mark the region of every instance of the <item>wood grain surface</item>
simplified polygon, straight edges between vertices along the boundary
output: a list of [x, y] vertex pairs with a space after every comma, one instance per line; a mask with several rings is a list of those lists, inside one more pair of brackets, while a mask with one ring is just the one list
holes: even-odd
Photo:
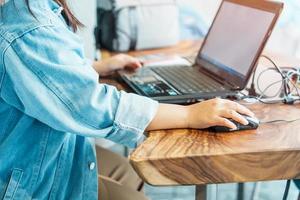
[[[227, 133], [211, 133], [206, 131], [196, 130], [172, 130], [151, 132], [147, 140], [132, 153], [130, 160], [135, 169], [146, 182], [153, 185], [193, 185], [217, 183], [244, 182], [287, 179], [300, 177], [300, 106], [276, 105], [269, 105], [258, 104], [249, 106], [256, 114], [262, 123], [258, 130]], [[299, 120], [294, 122], [283, 122], [265, 123], [273, 120]]]

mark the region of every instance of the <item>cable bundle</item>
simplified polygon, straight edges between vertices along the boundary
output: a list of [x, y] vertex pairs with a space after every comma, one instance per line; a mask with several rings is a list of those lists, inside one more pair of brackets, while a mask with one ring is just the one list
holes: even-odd
[[[300, 99], [300, 90], [299, 86], [300, 82], [300, 68], [296, 68], [280, 67], [268, 56], [262, 55], [261, 57], [266, 59], [271, 62], [274, 68], [268, 68], [261, 72], [258, 76], [255, 83], [256, 74], [256, 70], [254, 73], [250, 89], [249, 90], [249, 95], [242, 94], [244, 99], [249, 98], [254, 98], [259, 101], [266, 104], [272, 104], [280, 102], [287, 104], [293, 104]], [[271, 71], [275, 71], [279, 73], [281, 77], [280, 80], [275, 81], [270, 84], [262, 91], [260, 84], [260, 80], [262, 79], [262, 75]], [[273, 87], [278, 84], [282, 84], [280, 88], [274, 95], [270, 96], [266, 95], [267, 91], [268, 91]], [[257, 96], [256, 89], [259, 91], [260, 95]], [[277, 97], [280, 98], [273, 99]]]

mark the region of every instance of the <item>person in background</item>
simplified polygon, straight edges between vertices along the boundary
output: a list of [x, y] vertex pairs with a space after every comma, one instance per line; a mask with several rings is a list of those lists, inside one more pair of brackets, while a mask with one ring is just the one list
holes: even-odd
[[242, 114], [253, 116], [252, 112], [246, 108], [234, 102], [220, 99], [215, 99], [188, 106], [161, 104], [148, 98], [120, 91], [109, 85], [98, 83], [99, 76], [109, 75], [116, 70], [127, 68], [136, 69], [141, 67], [141, 63], [137, 59], [124, 55], [120, 55], [107, 60], [92, 63], [84, 57], [81, 39], [74, 33], [81, 24], [74, 16], [64, 0], [0, 0], [1, 5], [0, 24], [0, 156], [0, 199], [12, 199], [23, 200], [30, 199], [115, 200], [141, 200], [146, 198], [142, 192], [143, 183], [131, 168], [126, 160], [117, 156], [110, 151], [99, 148], [97, 150], [98, 160], [92, 138], [105, 138], [133, 148], [144, 139], [143, 132], [160, 129], [187, 128], [201, 129], [216, 125], [225, 126], [235, 129], [235, 125], [227, 119], [232, 119], [243, 124], [248, 124]]

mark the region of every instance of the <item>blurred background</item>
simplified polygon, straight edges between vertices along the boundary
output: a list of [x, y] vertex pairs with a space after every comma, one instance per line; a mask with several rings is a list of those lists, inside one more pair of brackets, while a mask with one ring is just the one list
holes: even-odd
[[[179, 16], [180, 40], [195, 40], [203, 38], [207, 32], [219, 5], [221, 1], [219, 0], [178, 0], [179, 8]], [[300, 0], [284, 0], [285, 7], [280, 19], [267, 45], [266, 50], [286, 55], [296, 56], [300, 58]], [[91, 0], [87, 1], [83, 0], [72, 1], [73, 8], [80, 20], [84, 23], [86, 27], [80, 30], [79, 34], [83, 39], [87, 57], [93, 59], [99, 56], [96, 50], [96, 44], [94, 34], [94, 29], [97, 25], [97, 17], [96, 8], [101, 4], [103, 0]], [[152, 200], [190, 200], [194, 199], [194, 187], [154, 187], [146, 186], [146, 193]], [[266, 182], [260, 183], [257, 192], [255, 199], [270, 200], [277, 200], [282, 199], [285, 185], [285, 181], [276, 181], [272, 182]], [[219, 186], [213, 185], [209, 186], [209, 199], [227, 200], [234, 199], [238, 199], [237, 194], [237, 184], [224, 184]], [[121, 154], [125, 154], [124, 148], [107, 141], [102, 140], [97, 143]], [[254, 183], [247, 183], [245, 186], [245, 199], [250, 199], [253, 191]], [[293, 183], [290, 192], [289, 199], [297, 199], [298, 191]]]
[[[269, 41], [267, 46], [267, 50], [271, 50], [273, 52], [279, 52], [285, 54], [300, 56], [300, 0], [284, 0], [285, 7], [278, 24]], [[219, 0], [178, 0], [180, 8], [180, 31], [182, 40], [191, 39], [198, 39], [204, 37], [211, 23], [221, 1]], [[83, 39], [85, 44], [87, 57], [94, 58], [95, 54], [95, 48], [94, 29], [96, 26], [96, 10], [97, 4], [100, 5], [102, 0], [89, 0], [88, 2], [83, 0], [78, 0], [71, 3], [77, 15], [86, 26], [86, 27], [79, 32]]]

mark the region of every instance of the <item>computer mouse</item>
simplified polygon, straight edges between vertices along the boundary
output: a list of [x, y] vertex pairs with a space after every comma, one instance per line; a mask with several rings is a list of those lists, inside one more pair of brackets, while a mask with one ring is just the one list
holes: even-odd
[[237, 122], [231, 119], [229, 120], [232, 121], [237, 127], [238, 128], [233, 130], [227, 127], [221, 126], [214, 126], [209, 128], [208, 130], [212, 132], [230, 132], [244, 130], [253, 130], [258, 128], [260, 123], [260, 122], [257, 118], [244, 115], [243, 115], [249, 123], [248, 125], [244, 125]]

